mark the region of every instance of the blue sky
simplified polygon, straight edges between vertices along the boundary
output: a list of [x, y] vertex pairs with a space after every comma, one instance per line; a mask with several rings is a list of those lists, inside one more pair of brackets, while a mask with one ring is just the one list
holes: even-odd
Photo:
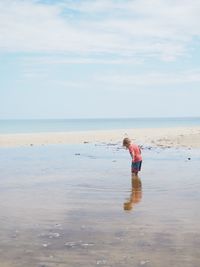
[[70, 0], [51, 1], [21, 0], [0, 1], [0, 119], [17, 118], [100, 118], [123, 117], [167, 117], [200, 116], [199, 100], [200, 96], [200, 17], [200, 4], [199, 0], [100, 0]]

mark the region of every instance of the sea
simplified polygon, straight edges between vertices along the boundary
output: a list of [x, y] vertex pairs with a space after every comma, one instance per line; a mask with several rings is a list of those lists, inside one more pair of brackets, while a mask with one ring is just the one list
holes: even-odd
[[104, 144], [97, 145], [90, 143], [74, 145], [32, 146], [5, 148], [0, 148], [0, 219], [1, 223], [0, 232], [0, 267], [73, 267], [82, 266], [92, 267], [96, 266], [105, 267], [142, 267], [167, 267], [171, 266], [182, 267], [200, 267], [199, 249], [200, 245], [200, 212], [199, 208], [200, 198], [200, 181], [199, 177], [200, 169], [200, 152], [196, 150], [157, 147], [152, 149], [144, 148], [143, 153], [144, 160], [142, 170], [137, 180], [132, 180], [130, 172], [130, 156], [126, 150]]
[[143, 128], [156, 128], [169, 127], [200, 126], [200, 117], [181, 117], [177, 118], [125, 118], [87, 119], [29, 119], [31, 120], [25, 119], [16, 120], [11, 119], [7, 120], [7, 119], [0, 120], [0, 134], [23, 133], [29, 133], [52, 132], [62, 132], [79, 131], [102, 130], [122, 129]]

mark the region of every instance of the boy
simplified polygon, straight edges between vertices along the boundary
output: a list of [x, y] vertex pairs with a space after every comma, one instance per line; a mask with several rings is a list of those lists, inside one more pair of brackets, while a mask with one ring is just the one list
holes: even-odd
[[137, 176], [138, 173], [141, 169], [142, 162], [142, 158], [141, 151], [138, 145], [132, 143], [130, 139], [128, 138], [124, 138], [123, 141], [123, 146], [125, 146], [129, 151], [132, 158], [132, 163], [131, 168], [132, 174]]

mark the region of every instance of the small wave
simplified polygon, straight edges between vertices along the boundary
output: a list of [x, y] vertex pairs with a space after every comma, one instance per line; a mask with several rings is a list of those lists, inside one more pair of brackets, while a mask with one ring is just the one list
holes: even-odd
[[118, 193], [123, 192], [121, 193], [125, 192], [126, 193], [131, 191], [130, 188], [128, 189], [124, 187], [125, 188], [119, 187], [120, 188], [114, 187], [102, 187], [94, 186], [87, 184], [83, 184], [71, 185], [73, 184], [69, 185], [68, 183], [68, 186], [76, 189], [87, 190], [95, 191], [95, 192], [99, 191], [103, 192], [101, 191], [112, 192], [120, 192]]

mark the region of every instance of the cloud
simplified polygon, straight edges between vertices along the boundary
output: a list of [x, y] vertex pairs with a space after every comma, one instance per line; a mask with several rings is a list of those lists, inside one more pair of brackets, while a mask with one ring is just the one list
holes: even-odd
[[37, 57], [29, 56], [24, 56], [23, 59], [23, 64], [27, 67], [31, 67], [32, 65], [43, 66], [51, 65], [55, 65], [80, 64], [88, 65], [92, 64], [121, 65], [130, 65], [128, 64], [141, 65], [143, 62], [143, 60], [139, 58], [132, 59], [121, 57], [123, 56], [116, 58], [107, 58], [100, 56], [91, 56], [89, 57], [80, 55], [79, 57], [75, 55], [73, 56], [61, 54], [61, 55], [52, 56], [48, 55], [38, 55]]
[[127, 88], [141, 87], [152, 88], [156, 86], [157, 87], [158, 86], [159, 90], [163, 86], [170, 86], [188, 84], [196, 83], [199, 84], [200, 82], [200, 69], [195, 69], [195, 70], [176, 72], [177, 73], [167, 72], [149, 72], [137, 74], [130, 75], [124, 74], [125, 75], [113, 74], [101, 76], [96, 76], [96, 83], [100, 83], [104, 85], [105, 86], [111, 86], [114, 88], [119, 88], [124, 90], [125, 86]]
[[49, 3], [45, 1], [35, 1], [9, 0], [0, 2], [0, 52], [15, 52], [66, 53], [71, 56], [84, 58], [88, 62], [96, 57], [102, 57], [99, 63], [109, 61], [111, 55], [116, 61], [126, 59], [133, 60], [137, 57], [144, 58], [158, 58], [165, 61], [172, 61], [188, 53], [188, 47], [192, 42], [193, 38], [200, 37], [200, 2], [197, 0], [185, 1], [187, 0], [138, 0], [132, 1], [128, 0], [120, 1], [109, 0], [59, 1]]
[[35, 70], [29, 71], [24, 71], [22, 81], [28, 78], [37, 77], [37, 81], [40, 78], [39, 82], [44, 82], [57, 87], [55, 88], [65, 88], [67, 89], [78, 88], [82, 90], [91, 90], [109, 92], [109, 91], [116, 92], [124, 91], [128, 90], [129, 92], [134, 91], [136, 92], [141, 89], [146, 92], [150, 91], [151, 92], [158, 89], [160, 92], [164, 92], [166, 88], [174, 90], [178, 90], [179, 93], [183, 92], [183, 88], [187, 88], [188, 93], [190, 89], [195, 89], [199, 90], [200, 78], [200, 69], [192, 69], [194, 70], [180, 71], [175, 73], [170, 71], [164, 72], [159, 71], [155, 72], [150, 71], [134, 74], [121, 73], [117, 72], [107, 73], [97, 73], [92, 75], [80, 77], [80, 75], [78, 80], [74, 77], [69, 77], [66, 79], [57, 79], [54, 77], [50, 77], [44, 70], [43, 72]]

